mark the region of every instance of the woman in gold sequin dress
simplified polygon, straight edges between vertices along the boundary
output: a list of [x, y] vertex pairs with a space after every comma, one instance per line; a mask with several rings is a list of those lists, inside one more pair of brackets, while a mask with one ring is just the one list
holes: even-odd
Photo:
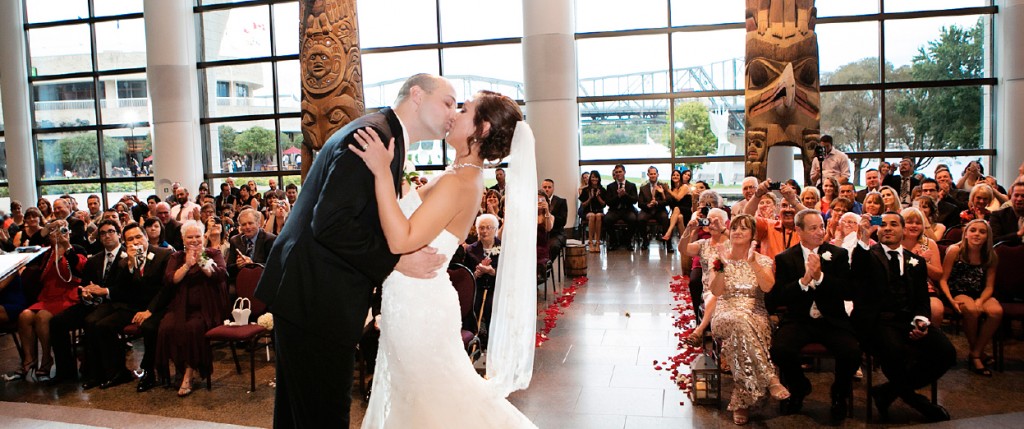
[[718, 253], [720, 259], [711, 262], [711, 291], [718, 299], [717, 307], [712, 317], [713, 335], [722, 344], [723, 354], [729, 358], [734, 380], [734, 387], [728, 409], [733, 412], [733, 422], [738, 425], [746, 424], [749, 417], [749, 409], [769, 393], [773, 398], [781, 400], [789, 397], [789, 392], [780, 383], [774, 367], [770, 359], [771, 331], [764, 303], [764, 295], [774, 287], [773, 260], [753, 250], [753, 233], [756, 229], [755, 219], [747, 214], [733, 218], [729, 228], [730, 250], [722, 245]]

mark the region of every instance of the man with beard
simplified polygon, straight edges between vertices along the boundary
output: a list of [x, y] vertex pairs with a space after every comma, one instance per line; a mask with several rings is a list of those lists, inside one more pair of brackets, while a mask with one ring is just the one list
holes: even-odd
[[866, 350], [876, 358], [888, 382], [873, 388], [869, 393], [883, 420], [887, 420], [890, 406], [897, 397], [919, 412], [929, 421], [944, 421], [950, 419], [949, 413], [941, 406], [933, 403], [914, 391], [937, 381], [956, 361], [956, 350], [940, 329], [932, 329], [929, 317], [931, 313], [927, 282], [926, 260], [902, 247], [904, 220], [900, 213], [888, 212], [882, 215], [882, 222], [877, 231], [879, 243], [869, 248], [867, 244], [869, 223], [866, 218], [862, 220], [858, 236], [859, 242], [853, 251], [851, 270], [861, 281], [851, 317]]
[[178, 187], [175, 191], [175, 200], [176, 204], [171, 208], [170, 215], [177, 222], [183, 222], [187, 220], [199, 220], [200, 216], [200, 206], [196, 203], [190, 200], [188, 188], [182, 187]]

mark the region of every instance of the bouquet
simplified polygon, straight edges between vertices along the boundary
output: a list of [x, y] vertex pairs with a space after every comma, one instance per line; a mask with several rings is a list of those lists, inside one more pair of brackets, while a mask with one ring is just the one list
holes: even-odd
[[274, 323], [273, 320], [273, 315], [270, 313], [266, 313], [262, 315], [257, 319], [257, 324], [263, 327], [268, 330], [273, 330]]

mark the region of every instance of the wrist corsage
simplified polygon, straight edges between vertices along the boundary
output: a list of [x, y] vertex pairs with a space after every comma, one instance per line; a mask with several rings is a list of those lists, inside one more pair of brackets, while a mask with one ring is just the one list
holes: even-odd
[[725, 266], [723, 261], [719, 258], [720, 259], [715, 259], [712, 264], [712, 268], [714, 272], [718, 272], [719, 273], [724, 272]]
[[200, 268], [205, 270], [212, 269], [216, 268], [216, 262], [204, 251], [200, 256], [199, 260], [197, 264]]

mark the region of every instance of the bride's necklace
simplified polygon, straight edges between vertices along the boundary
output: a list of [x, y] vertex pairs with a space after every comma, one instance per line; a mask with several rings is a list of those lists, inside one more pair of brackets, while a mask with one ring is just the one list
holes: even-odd
[[477, 169], [481, 171], [482, 173], [483, 168], [482, 166], [470, 163], [456, 163], [458, 164], [453, 164], [449, 166], [449, 170], [452, 171], [462, 168], [467, 167], [472, 167]]

